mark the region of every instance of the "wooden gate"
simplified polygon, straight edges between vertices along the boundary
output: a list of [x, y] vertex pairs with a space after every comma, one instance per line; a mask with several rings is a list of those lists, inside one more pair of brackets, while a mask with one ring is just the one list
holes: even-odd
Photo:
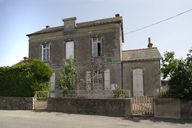
[[153, 115], [154, 113], [153, 101], [153, 97], [145, 96], [136, 96], [132, 98], [131, 101], [131, 114], [134, 115]]

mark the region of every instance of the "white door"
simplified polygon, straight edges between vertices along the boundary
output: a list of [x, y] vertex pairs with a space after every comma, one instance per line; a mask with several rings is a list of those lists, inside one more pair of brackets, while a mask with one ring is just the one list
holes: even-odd
[[50, 79], [51, 85], [51, 91], [55, 91], [55, 73], [53, 73]]
[[133, 72], [133, 96], [143, 96], [143, 70], [141, 69], [134, 69]]

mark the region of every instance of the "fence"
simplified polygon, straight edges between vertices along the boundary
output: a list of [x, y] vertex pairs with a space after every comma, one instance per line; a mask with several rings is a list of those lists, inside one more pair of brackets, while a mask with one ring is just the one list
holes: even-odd
[[154, 114], [153, 105], [153, 97], [145, 96], [136, 96], [138, 97], [133, 97], [131, 100], [131, 111], [132, 115], [152, 115]]

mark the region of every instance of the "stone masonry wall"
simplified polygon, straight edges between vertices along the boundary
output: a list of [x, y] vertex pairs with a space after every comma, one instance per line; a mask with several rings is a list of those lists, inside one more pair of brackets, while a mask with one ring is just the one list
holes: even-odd
[[114, 116], [126, 116], [130, 115], [130, 99], [86, 99], [68, 98], [49, 98], [48, 101], [48, 111], [52, 111], [69, 113], [82, 114], [90, 114], [97, 115]]
[[179, 99], [169, 98], [155, 98], [154, 101], [154, 115], [155, 117], [168, 118], [185, 119], [192, 119], [192, 101], [183, 100]]
[[34, 100], [33, 97], [0, 97], [0, 109], [5, 110], [33, 110], [34, 106], [33, 108], [34, 104], [33, 106], [34, 101], [33, 103]]

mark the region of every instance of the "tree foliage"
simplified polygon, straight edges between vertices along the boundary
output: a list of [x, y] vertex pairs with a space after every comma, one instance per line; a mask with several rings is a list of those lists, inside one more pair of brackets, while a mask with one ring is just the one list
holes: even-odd
[[167, 78], [169, 79], [168, 86], [169, 84], [169, 89], [165, 95], [164, 96], [176, 98], [187, 99], [192, 99], [192, 51], [191, 49], [187, 55], [186, 59], [176, 59], [174, 56], [174, 52], [167, 52], [164, 54], [164, 58], [162, 61], [162, 66], [161, 70], [163, 74], [163, 78], [165, 79]]
[[25, 60], [17, 64], [10, 67], [0, 67], [0, 96], [19, 96], [17, 97], [28, 96], [26, 97], [34, 96], [35, 91], [44, 91], [49, 89], [49, 82], [52, 72], [52, 71], [47, 64], [44, 63], [39, 60], [35, 59], [27, 59], [29, 60]]
[[64, 62], [64, 65], [60, 72], [60, 77], [57, 82], [57, 84], [60, 89], [64, 91], [69, 90], [73, 90], [75, 86], [76, 69], [74, 62], [71, 58], [70, 59]]

